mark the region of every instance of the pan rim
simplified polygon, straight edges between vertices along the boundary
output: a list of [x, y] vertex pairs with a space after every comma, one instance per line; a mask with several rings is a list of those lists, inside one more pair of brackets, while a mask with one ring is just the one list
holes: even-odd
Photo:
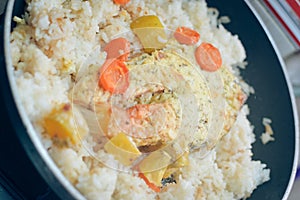
[[288, 76], [287, 69], [284, 61], [280, 54], [279, 50], [271, 34], [263, 20], [254, 7], [251, 1], [252, 0], [245, 0], [245, 2], [261, 25], [268, 38], [272, 45], [280, 64], [283, 72], [284, 77], [288, 87], [288, 90], [291, 101], [293, 113], [295, 133], [295, 145], [294, 154], [293, 165], [289, 181], [283, 197], [282, 196], [282, 200], [287, 200], [290, 193], [292, 189], [293, 183], [294, 183], [296, 174], [299, 156], [299, 121], [297, 112], [297, 108], [296, 101], [291, 82]]
[[[27, 131], [27, 135], [29, 140], [27, 140], [25, 145], [22, 140], [21, 142], [27, 154], [37, 169], [44, 179], [59, 197], [63, 199], [85, 199], [82, 195], [67, 179], [62, 173], [52, 159], [44, 147], [25, 110], [20, 100], [15, 79], [13, 75], [11, 54], [10, 47], [10, 43], [11, 23], [14, 4], [16, 0], [8, 0], [7, 5], [4, 21], [4, 50], [5, 60], [6, 66], [5, 66], [9, 83], [16, 108], [19, 115], [24, 126]], [[43, 166], [38, 165], [41, 164], [39, 159], [42, 159], [43, 163], [44, 161]], [[66, 191], [64, 191], [60, 188], [60, 184], [62, 185]], [[34, 149], [29, 147], [33, 145]], [[59, 184], [55, 183], [56, 182], [61, 183]], [[51, 172], [52, 174], [47, 173]]]

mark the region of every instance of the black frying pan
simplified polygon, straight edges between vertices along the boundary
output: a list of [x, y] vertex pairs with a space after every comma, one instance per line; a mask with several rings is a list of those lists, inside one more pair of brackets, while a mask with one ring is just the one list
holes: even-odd
[[[254, 159], [258, 159], [267, 164], [271, 171], [271, 180], [257, 188], [249, 199], [267, 199], [274, 200], [287, 198], [291, 188], [295, 175], [298, 146], [297, 127], [297, 120], [294, 99], [290, 89], [282, 63], [278, 57], [266, 33], [256, 18], [247, 5], [246, 1], [236, 0], [231, 1], [209, 0], [208, 5], [217, 8], [222, 16], [225, 15], [230, 17], [231, 22], [225, 26], [233, 33], [237, 34], [245, 47], [247, 54], [248, 67], [241, 72], [246, 82], [253, 86], [256, 92], [247, 101], [251, 110], [249, 118], [253, 125], [255, 125], [256, 141], [253, 146]], [[20, 109], [19, 103], [14, 101], [14, 88], [12, 83], [11, 74], [7, 70], [10, 66], [11, 62], [9, 57], [5, 57], [8, 68], [1, 68], [1, 77], [2, 85], [6, 91], [5, 98], [6, 104], [10, 110], [10, 119], [16, 128], [15, 130], [22, 144], [31, 160], [40, 173], [53, 190], [63, 199], [79, 198], [80, 196], [68, 182], [64, 178], [57, 169], [49, 157], [41, 149], [30, 124]], [[11, 0], [8, 5], [5, 22], [5, 48], [8, 48], [10, 28], [16, 26], [10, 18], [15, 15], [20, 16], [24, 11], [25, 3], [21, 0], [16, 0], [15, 3]], [[262, 123], [262, 117], [268, 117], [272, 119], [272, 124], [275, 134], [275, 141], [265, 145], [260, 142], [259, 137], [264, 130]], [[6, 56], [8, 55], [8, 49], [6, 49]]]

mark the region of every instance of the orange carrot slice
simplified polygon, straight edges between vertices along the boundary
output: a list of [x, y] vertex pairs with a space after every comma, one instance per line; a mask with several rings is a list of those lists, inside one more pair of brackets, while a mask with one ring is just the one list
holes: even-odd
[[200, 35], [197, 31], [191, 29], [186, 27], [178, 27], [175, 32], [174, 35], [175, 39], [180, 43], [182, 44], [191, 45], [195, 44], [199, 41]]
[[104, 52], [105, 50], [107, 54], [107, 58], [105, 59], [119, 59], [125, 61], [127, 60], [130, 50], [130, 44], [125, 38], [121, 38], [121, 37], [110, 41], [104, 48]]
[[113, 0], [115, 4], [121, 5], [125, 5], [126, 4], [131, 1], [129, 0]]
[[219, 50], [211, 44], [209, 43], [203, 43], [196, 49], [195, 53], [195, 57], [197, 62], [201, 69], [205, 70], [206, 71], [213, 72], [217, 70], [221, 67], [222, 63], [222, 58]]
[[116, 59], [118, 60], [107, 60], [106, 62], [101, 69], [100, 74], [100, 78], [98, 84], [99, 86], [113, 94], [119, 94], [124, 93], [127, 89], [129, 85], [129, 76], [128, 71], [129, 71], [126, 65], [123, 61]]
[[153, 182], [152, 184], [143, 173], [139, 173], [139, 177], [143, 179], [150, 189], [154, 190], [156, 192], [160, 192], [161, 188], [160, 190], [160, 187], [156, 186]]

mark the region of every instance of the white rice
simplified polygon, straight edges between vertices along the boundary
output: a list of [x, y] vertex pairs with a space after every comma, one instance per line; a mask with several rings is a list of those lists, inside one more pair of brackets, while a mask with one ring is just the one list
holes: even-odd
[[[173, 30], [182, 25], [196, 29], [202, 35], [199, 43], [204, 41], [212, 43], [220, 50], [224, 65], [230, 68], [244, 62], [246, 55], [245, 51], [237, 35], [233, 35], [224, 28], [221, 23], [217, 28], [218, 18], [215, 10], [208, 9], [205, 0], [194, 1], [132, 0], [125, 6], [125, 10], [114, 4], [112, 0], [91, 0], [87, 1], [73, 0], [66, 1], [58, 0], [30, 0], [28, 4], [25, 26], [22, 20], [18, 20], [19, 24], [11, 34], [11, 45], [16, 82], [18, 86], [20, 98], [29, 117], [40, 134], [46, 148], [62, 172], [87, 199], [153, 199], [157, 198], [155, 193], [147, 186], [143, 180], [133, 175], [107, 168], [103, 164], [87, 159], [88, 155], [83, 146], [59, 148], [53, 146], [49, 138], [44, 135], [44, 130], [39, 121], [58, 104], [71, 102], [67, 94], [73, 85], [70, 73], [76, 72], [80, 75], [80, 70], [98, 68], [103, 64], [106, 54], [103, 50], [104, 44], [121, 35], [127, 38], [133, 49], [140, 49], [141, 45], [130, 29], [130, 24], [133, 17], [152, 14], [159, 16], [165, 26]], [[177, 184], [169, 185], [168, 191], [159, 193], [159, 199], [239, 199], [249, 197], [258, 186], [269, 179], [270, 170], [259, 161], [252, 161], [251, 145], [255, 140], [252, 127], [247, 118], [249, 110], [245, 105], [239, 114], [236, 122], [229, 134], [224, 137], [213, 151], [202, 160], [197, 153], [190, 153], [190, 164], [182, 169], [182, 174]], [[193, 47], [182, 45], [176, 50], [193, 56]], [[102, 155], [113, 164], [117, 163], [112, 156]], [[227, 17], [220, 20], [228, 22]]]
[[266, 144], [272, 141], [275, 141], [275, 138], [273, 136], [274, 133], [272, 128], [271, 126], [272, 120], [268, 118], [263, 117], [262, 122], [263, 126], [264, 124], [265, 130], [260, 137], [261, 140], [263, 144]]

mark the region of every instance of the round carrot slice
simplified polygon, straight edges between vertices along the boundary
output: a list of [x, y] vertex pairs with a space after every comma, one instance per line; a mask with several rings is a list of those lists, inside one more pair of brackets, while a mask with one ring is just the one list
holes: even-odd
[[130, 43], [125, 38], [121, 38], [121, 37], [110, 41], [104, 48], [104, 52], [105, 50], [107, 54], [107, 58], [105, 59], [119, 59], [125, 61], [126, 61], [130, 52]]
[[209, 43], [203, 43], [196, 49], [195, 53], [195, 57], [197, 62], [201, 69], [204, 69], [202, 70], [213, 72], [217, 70], [221, 67], [222, 63], [222, 58], [219, 50], [211, 44]]
[[108, 60], [103, 66], [100, 72], [100, 78], [98, 84], [99, 86], [113, 94], [117, 94], [124, 93], [127, 89], [129, 85], [129, 76], [128, 71], [129, 71], [126, 65], [123, 61], [119, 60], [112, 60], [114, 61]]
[[126, 4], [131, 1], [129, 0], [113, 0], [115, 4], [121, 5], [125, 5]]
[[175, 32], [174, 35], [175, 39], [181, 44], [191, 45], [195, 44], [199, 41], [200, 35], [197, 31], [191, 29], [186, 27], [178, 27]]

